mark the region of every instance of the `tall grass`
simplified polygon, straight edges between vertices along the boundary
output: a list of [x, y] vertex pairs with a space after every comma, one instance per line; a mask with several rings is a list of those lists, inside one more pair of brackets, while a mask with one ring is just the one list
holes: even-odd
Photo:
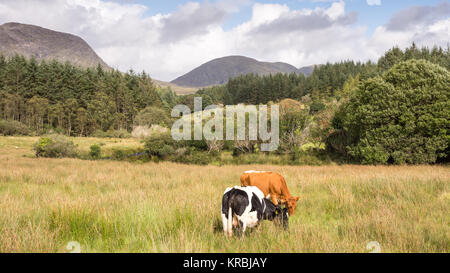
[[[0, 198], [0, 252], [65, 252], [68, 241], [79, 241], [82, 252], [366, 252], [366, 244], [371, 241], [379, 241], [382, 252], [450, 252], [450, 168], [443, 166], [405, 166], [385, 167], [363, 166], [330, 166], [308, 167], [254, 165], [232, 166], [197, 166], [168, 163], [148, 163], [142, 164], [108, 161], [92, 161], [72, 159], [35, 159], [21, 156], [31, 151], [30, 145], [21, 142], [19, 148], [12, 147], [10, 140], [0, 139]], [[288, 232], [279, 230], [269, 221], [240, 238], [227, 239], [221, 232], [220, 205], [223, 191], [227, 187], [239, 184], [239, 177], [242, 172], [250, 169], [277, 171], [284, 175], [292, 193], [301, 197], [296, 214], [290, 218], [290, 228]]]

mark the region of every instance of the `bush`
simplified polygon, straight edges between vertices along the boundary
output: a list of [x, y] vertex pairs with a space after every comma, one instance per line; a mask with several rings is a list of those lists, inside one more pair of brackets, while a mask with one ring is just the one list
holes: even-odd
[[91, 158], [95, 159], [99, 159], [101, 156], [101, 149], [100, 145], [96, 144], [95, 144], [90, 147], [90, 152], [89, 154]]
[[166, 145], [165, 145], [160, 149], [159, 153], [159, 157], [165, 159], [169, 156], [173, 155], [175, 154], [175, 150], [172, 146]]
[[200, 151], [208, 151], [209, 149], [209, 147], [207, 142], [205, 138], [203, 136], [202, 140], [193, 140], [195, 139], [189, 140], [183, 140], [179, 142], [179, 145], [193, 148], [194, 149]]
[[145, 150], [149, 156], [155, 156], [159, 158], [164, 158], [175, 153], [175, 149], [178, 148], [179, 144], [174, 140], [173, 139], [170, 133], [166, 132], [167, 133], [158, 133], [151, 136], [145, 141]]
[[319, 101], [313, 101], [310, 107], [310, 113], [313, 114], [321, 111], [325, 109], [325, 104]]
[[413, 164], [434, 163], [440, 158], [446, 158], [450, 135], [450, 101], [449, 96], [450, 72], [439, 66], [423, 60], [410, 60], [396, 65], [381, 77], [367, 80], [360, 87], [358, 91], [354, 93], [347, 104], [343, 106], [345, 113], [337, 118], [332, 124], [343, 127], [349, 143], [349, 154], [359, 161], [365, 164], [385, 164], [389, 163], [400, 164]]
[[148, 161], [148, 157], [146, 153], [140, 148], [136, 149], [134, 148], [124, 147], [122, 148], [113, 148], [112, 150], [112, 154], [110, 158], [110, 159], [115, 160], [121, 160], [130, 161], [137, 162], [135, 161], [142, 162]]
[[172, 157], [172, 161], [180, 163], [188, 164], [203, 165], [207, 165], [213, 161], [213, 156], [207, 153], [208, 152], [196, 151], [191, 151], [190, 153], [182, 156], [178, 156]]
[[34, 145], [34, 149], [36, 153], [36, 157], [47, 157], [54, 158], [73, 157], [77, 156], [76, 145], [66, 137], [61, 135], [52, 135], [40, 138], [38, 142]]
[[113, 149], [111, 158], [115, 160], [124, 160], [126, 158], [127, 154], [124, 150], [120, 149]]
[[0, 134], [6, 136], [20, 135], [24, 135], [27, 136], [31, 134], [31, 130], [24, 124], [20, 122], [13, 120], [0, 120]]
[[134, 125], [137, 126], [147, 126], [156, 125], [167, 126], [171, 126], [171, 121], [167, 113], [162, 109], [157, 107], [151, 106], [149, 106], [139, 112], [136, 116], [134, 121]]

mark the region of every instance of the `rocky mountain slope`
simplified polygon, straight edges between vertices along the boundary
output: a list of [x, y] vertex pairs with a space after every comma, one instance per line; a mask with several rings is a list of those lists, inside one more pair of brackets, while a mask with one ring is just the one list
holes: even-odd
[[16, 54], [23, 55], [28, 58], [34, 57], [38, 60], [48, 60], [55, 59], [62, 62], [69, 61], [73, 64], [83, 67], [91, 67], [100, 64], [104, 67], [109, 67], [83, 39], [74, 35], [55, 31], [37, 26], [17, 23], [6, 23], [0, 26], [0, 54], [8, 57]]

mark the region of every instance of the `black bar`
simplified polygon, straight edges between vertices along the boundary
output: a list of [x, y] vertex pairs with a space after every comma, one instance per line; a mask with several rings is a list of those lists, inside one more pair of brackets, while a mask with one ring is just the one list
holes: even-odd
[[280, 270], [289, 270], [289, 272], [321, 272], [325, 270], [331, 272], [338, 270], [356, 270], [360, 272], [374, 271], [383, 272], [396, 267], [403, 272], [407, 270], [416, 270], [425, 266], [428, 272], [433, 272], [432, 267], [445, 268], [448, 263], [449, 254], [241, 254], [222, 254], [218, 253], [212, 254], [93, 254], [63, 254], [0, 254], [0, 263], [4, 269], [9, 265], [16, 270], [24, 266], [28, 268], [31, 264], [33, 269], [55, 269], [61, 272], [68, 268], [82, 272], [96, 270], [104, 271], [113, 269], [114, 271], [133, 272], [137, 271], [142, 272], [280, 272]]

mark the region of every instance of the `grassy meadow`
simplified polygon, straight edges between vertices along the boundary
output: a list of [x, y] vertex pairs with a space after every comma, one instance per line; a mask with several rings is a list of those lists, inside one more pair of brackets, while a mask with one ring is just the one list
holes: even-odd
[[[66, 246], [69, 241], [79, 241], [82, 252], [368, 252], [366, 245], [372, 241], [380, 242], [381, 252], [450, 252], [450, 168], [446, 166], [372, 166], [334, 165], [313, 167], [254, 165], [199, 166], [170, 163], [134, 163], [114, 161], [94, 161], [74, 159], [55, 159], [33, 158], [32, 144], [39, 138], [27, 137], [0, 137], [0, 252], [67, 252]], [[251, 169], [276, 171], [284, 175], [292, 194], [301, 196], [296, 214], [290, 218], [290, 231], [278, 230], [272, 223], [267, 221], [241, 238], [227, 239], [222, 232], [220, 210], [222, 194], [226, 187], [238, 185], [241, 172]], [[104, 151], [117, 146], [137, 146], [142, 144], [132, 139], [112, 139], [72, 138], [86, 152], [91, 144], [102, 142]]]

